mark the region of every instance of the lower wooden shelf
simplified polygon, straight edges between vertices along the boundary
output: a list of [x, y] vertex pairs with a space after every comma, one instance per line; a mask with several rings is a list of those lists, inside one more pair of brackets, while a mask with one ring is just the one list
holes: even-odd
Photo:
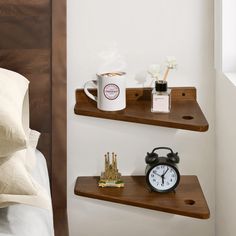
[[104, 188], [98, 187], [98, 183], [99, 177], [78, 177], [76, 183], [74, 191], [76, 195], [108, 201], [150, 209], [160, 211], [181, 215], [195, 218], [204, 219], [208, 219], [210, 216], [210, 212], [206, 201], [199, 182], [197, 176], [181, 176], [180, 183], [175, 192], [167, 193], [158, 193], [149, 191], [146, 184], [144, 176], [123, 176], [122, 179], [125, 183], [125, 188]]

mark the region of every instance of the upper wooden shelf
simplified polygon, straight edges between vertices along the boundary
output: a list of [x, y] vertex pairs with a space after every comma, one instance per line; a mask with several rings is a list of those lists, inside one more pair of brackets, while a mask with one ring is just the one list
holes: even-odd
[[[98, 110], [96, 106], [96, 102], [88, 98], [82, 89], [76, 89], [76, 104], [74, 110], [75, 114], [116, 120], [140, 123], [174, 128], [203, 132], [208, 130], [208, 123], [196, 100], [196, 88], [192, 87], [172, 87], [172, 92], [171, 113], [151, 113], [151, 88], [130, 88], [126, 90], [126, 96], [127, 106], [125, 110], [114, 112], [106, 112]], [[97, 90], [91, 89], [92, 94], [96, 94]]]
[[181, 176], [180, 185], [176, 188], [175, 192], [167, 193], [162, 193], [152, 192], [148, 190], [146, 182], [144, 176], [123, 176], [122, 179], [125, 184], [124, 188], [104, 188], [98, 187], [98, 183], [99, 177], [78, 177], [76, 183], [74, 191], [77, 195], [113, 202], [144, 208], [176, 214], [195, 218], [204, 219], [208, 219], [210, 216], [210, 212], [199, 182], [197, 176]]

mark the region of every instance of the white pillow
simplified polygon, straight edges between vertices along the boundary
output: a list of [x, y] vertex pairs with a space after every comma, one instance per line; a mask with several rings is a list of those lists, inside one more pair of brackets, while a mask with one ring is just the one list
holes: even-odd
[[31, 172], [32, 172], [35, 167], [36, 163], [36, 158], [35, 153], [38, 142], [40, 135], [40, 133], [39, 132], [35, 130], [29, 129], [29, 144], [26, 150], [26, 156], [25, 165], [28, 171]]
[[52, 209], [51, 199], [49, 195], [45, 189], [41, 187], [38, 183], [35, 183], [35, 188], [37, 192], [35, 195], [20, 195], [4, 194], [0, 194], [0, 208], [4, 208], [12, 205], [21, 204], [28, 205], [41, 208], [43, 209], [50, 210]]
[[42, 208], [47, 209], [51, 209], [51, 200], [49, 195], [45, 189], [39, 184], [35, 181], [28, 169], [29, 168], [29, 159], [36, 160], [35, 147], [29, 146], [27, 149], [16, 152], [11, 157], [7, 158], [1, 158], [0, 161], [0, 208], [6, 207], [15, 204], [24, 204]]
[[25, 95], [28, 88], [29, 81], [21, 75], [15, 72], [0, 68], [0, 157], [6, 157], [19, 150], [26, 148], [27, 144], [27, 137], [24, 131], [22, 123], [22, 108]]
[[28, 87], [29, 81], [18, 73], [0, 68], [0, 158], [0, 208], [15, 204], [25, 204], [48, 209], [51, 209], [51, 202], [50, 197], [45, 189], [38, 184], [31, 175], [31, 171], [34, 169], [36, 161], [36, 157], [35, 153], [40, 133], [29, 128], [29, 108]]
[[34, 152], [35, 152], [38, 142], [40, 135], [40, 134], [38, 131], [30, 129], [30, 124], [29, 119], [30, 121], [29, 106], [29, 94], [28, 90], [27, 90], [24, 98], [22, 110], [22, 122], [23, 128], [27, 138], [28, 142], [27, 153], [28, 151], [27, 157], [28, 157], [25, 164], [28, 171], [32, 171], [34, 169], [36, 162], [36, 160], [35, 155], [32, 155], [29, 153]]
[[29, 105], [29, 94], [28, 90], [27, 90], [24, 98], [22, 110], [22, 125], [27, 138], [28, 138], [30, 131], [30, 122]]
[[15, 153], [11, 157], [3, 158], [0, 159], [0, 193], [2, 194], [6, 194], [31, 195], [35, 195], [36, 191], [30, 175], [26, 170], [25, 166], [26, 150], [22, 150]]

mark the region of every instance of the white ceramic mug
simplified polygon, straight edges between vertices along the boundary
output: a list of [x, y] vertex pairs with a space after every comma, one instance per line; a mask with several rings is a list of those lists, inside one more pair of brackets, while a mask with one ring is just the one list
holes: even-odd
[[[125, 87], [126, 81], [125, 82], [126, 77], [126, 73], [124, 72], [111, 72], [109, 73], [97, 74], [97, 80], [92, 80], [85, 83], [84, 87], [84, 91], [87, 96], [93, 100], [97, 102], [97, 108], [104, 111], [116, 111], [121, 110], [126, 108], [126, 85]], [[89, 85], [94, 85], [97, 89], [97, 97], [90, 93], [88, 90]]]

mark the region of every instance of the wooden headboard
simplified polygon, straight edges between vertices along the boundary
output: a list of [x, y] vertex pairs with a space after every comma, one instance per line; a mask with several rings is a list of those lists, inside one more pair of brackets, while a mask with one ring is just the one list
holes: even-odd
[[47, 161], [51, 184], [54, 213], [54, 227], [56, 236], [68, 236], [67, 217], [66, 212], [67, 208], [66, 191], [66, 0], [36, 0], [32, 1], [26, 0], [0, 0], [0, 67], [12, 70], [21, 73], [30, 80], [30, 116], [31, 128], [41, 131], [41, 135], [38, 147], [46, 157]]

